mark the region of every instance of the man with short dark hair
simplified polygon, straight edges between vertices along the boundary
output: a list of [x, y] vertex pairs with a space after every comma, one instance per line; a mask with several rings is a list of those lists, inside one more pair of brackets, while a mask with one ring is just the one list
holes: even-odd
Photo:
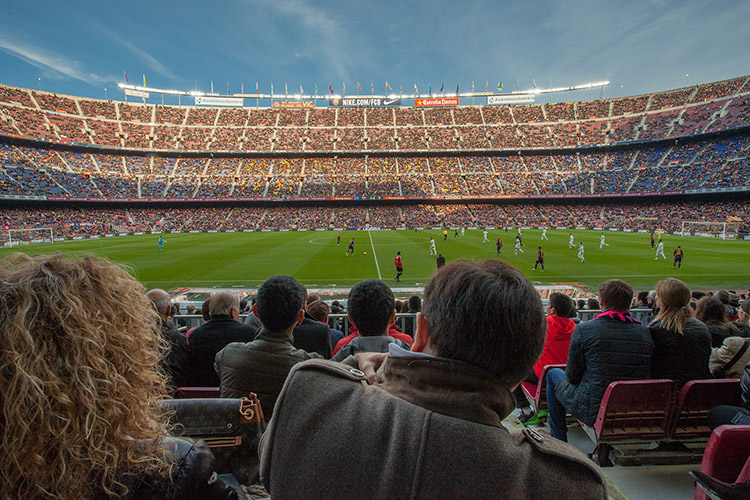
[[301, 324], [304, 318], [303, 304], [305, 295], [302, 286], [291, 276], [275, 276], [265, 281], [258, 290], [256, 303], [252, 309], [260, 319], [263, 326], [254, 341], [245, 343], [237, 342], [229, 344], [215, 355], [215, 370], [220, 379], [220, 392], [222, 397], [245, 397], [251, 392], [257, 393], [262, 406], [266, 420], [270, 419], [277, 398], [289, 371], [296, 364], [307, 359], [322, 358], [317, 354], [297, 349], [292, 345], [291, 336], [296, 325]]
[[216, 354], [228, 344], [232, 342], [247, 342], [252, 341], [257, 331], [250, 326], [239, 322], [239, 300], [234, 294], [222, 292], [212, 296], [209, 303], [210, 320], [194, 330], [189, 337], [189, 356], [191, 372], [190, 378], [192, 386], [207, 387], [219, 387], [219, 379], [214, 369], [214, 361]]
[[[421, 304], [422, 302], [420, 296], [414, 295], [409, 298], [408, 305], [408, 309], [407, 313], [415, 315], [421, 311]], [[415, 316], [407, 316], [402, 319], [404, 327], [404, 333], [412, 337], [413, 339], [414, 333], [414, 324]]]
[[409, 346], [406, 342], [394, 338], [389, 335], [389, 327], [395, 323], [394, 297], [390, 288], [381, 281], [370, 278], [359, 283], [351, 289], [348, 298], [348, 317], [357, 330], [359, 334], [340, 349], [332, 359], [336, 361], [340, 361], [358, 352], [388, 352], [389, 345], [394, 343], [408, 350]]
[[170, 385], [174, 388], [178, 388], [182, 386], [188, 385], [187, 368], [187, 359], [188, 349], [186, 337], [176, 329], [168, 324], [170, 317], [172, 305], [170, 297], [164, 290], [154, 289], [149, 291], [146, 295], [152, 302], [160, 318], [160, 331], [170, 345], [170, 351], [162, 361], [162, 365], [169, 378]]
[[594, 425], [603, 396], [610, 383], [616, 381], [646, 379], [650, 377], [651, 363], [655, 348], [649, 329], [630, 316], [629, 309], [633, 296], [632, 287], [622, 280], [612, 279], [599, 284], [600, 305], [602, 312], [589, 321], [579, 324], [572, 333], [566, 371], [557, 368], [549, 371], [547, 377], [547, 395], [550, 431], [553, 437], [567, 442], [566, 409], [575, 418], [590, 426]]
[[[510, 390], [524, 378], [540, 354], [544, 340], [545, 322], [541, 301], [532, 284], [517, 269], [495, 259], [481, 262], [454, 261], [434, 274], [424, 289], [423, 312], [417, 314], [414, 353], [391, 345], [388, 353], [359, 353], [355, 357], [359, 370], [337, 363], [313, 360], [298, 364], [290, 372], [275, 409], [274, 417], [260, 441], [261, 479], [273, 499], [298, 498], [322, 491], [331, 498], [505, 498], [607, 499], [605, 482], [597, 467], [579, 451], [530, 429], [507, 431], [501, 422], [515, 407]], [[337, 461], [321, 460], [320, 456], [337, 457]], [[364, 384], [377, 378], [377, 386]]]
[[[309, 301], [309, 295], [307, 289], [303, 286], [304, 301], [303, 304], [304, 318], [302, 322], [295, 326], [292, 342], [295, 348], [308, 352], [316, 352], [326, 359], [330, 359], [332, 353], [331, 334], [329, 324], [324, 324], [316, 320], [306, 312], [306, 308]], [[320, 296], [313, 292], [315, 296]]]

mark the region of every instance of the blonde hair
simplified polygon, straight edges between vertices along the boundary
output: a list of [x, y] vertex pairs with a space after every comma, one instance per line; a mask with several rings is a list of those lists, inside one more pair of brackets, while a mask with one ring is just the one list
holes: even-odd
[[158, 442], [166, 427], [164, 417], [156, 408], [156, 402], [164, 396], [165, 378], [159, 367], [167, 345], [157, 328], [159, 318], [140, 285], [122, 268], [92, 256], [73, 261], [59, 254], [44, 256], [13, 255], [0, 261], [0, 405], [2, 409], [2, 440], [0, 446], [0, 498], [80, 500], [90, 498], [98, 491], [119, 495], [128, 490], [119, 479], [125, 473], [137, 475], [166, 474], [168, 466]]
[[658, 282], [655, 289], [658, 298], [660, 303], [660, 309], [652, 324], [660, 320], [662, 328], [682, 334], [688, 311], [687, 307], [690, 301], [691, 297], [690, 289], [685, 283], [678, 279], [672, 278], [668, 278]]

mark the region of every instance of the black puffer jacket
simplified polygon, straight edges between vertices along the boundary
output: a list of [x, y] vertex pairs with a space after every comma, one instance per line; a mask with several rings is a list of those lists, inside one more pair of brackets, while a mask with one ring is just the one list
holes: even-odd
[[693, 317], [687, 317], [681, 334], [677, 332], [664, 329], [661, 325], [661, 321], [657, 321], [648, 326], [655, 345], [655, 351], [652, 368], [652, 379], [664, 378], [674, 380], [680, 387], [690, 380], [712, 379], [709, 369], [709, 360], [711, 352], [711, 336], [705, 324]]
[[[239, 493], [225, 483], [213, 470], [214, 456], [203, 441], [194, 442], [190, 440], [179, 438], [166, 438], [164, 442], [166, 448], [168, 461], [176, 463], [171, 472], [171, 477], [155, 479], [151, 478], [135, 477], [129, 474], [119, 479], [128, 489], [126, 494], [116, 497], [120, 500], [240, 500], [247, 498], [243, 492]], [[100, 492], [95, 495], [96, 500], [110, 500], [114, 498]]]
[[611, 318], [598, 318], [579, 324], [575, 329], [572, 335], [565, 378], [556, 388], [556, 393], [560, 401], [573, 416], [588, 425], [594, 425], [603, 396], [609, 384], [613, 381], [647, 379], [651, 374], [651, 363], [654, 351], [654, 344], [647, 328], [639, 323], [630, 323]]

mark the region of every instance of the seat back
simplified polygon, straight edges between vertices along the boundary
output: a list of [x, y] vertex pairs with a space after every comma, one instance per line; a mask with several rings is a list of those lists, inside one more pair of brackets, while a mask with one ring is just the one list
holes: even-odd
[[180, 387], [175, 390], [174, 397], [176, 399], [193, 399], [216, 398], [220, 398], [220, 391], [219, 387]]
[[565, 370], [566, 366], [565, 364], [553, 364], [551, 365], [545, 365], [539, 378], [539, 382], [535, 384], [525, 381], [521, 382], [521, 387], [527, 398], [533, 403], [535, 411], [547, 410], [546, 389], [546, 378], [549, 371], [554, 368], [560, 368]]
[[696, 380], [687, 382], [680, 391], [670, 426], [669, 436], [671, 440], [708, 439], [711, 434], [711, 430], [708, 425], [707, 416], [709, 410], [719, 405], [741, 406], [741, 393], [739, 379], [711, 379], [709, 380]]
[[[741, 474], [745, 474], [746, 465], [750, 456], [750, 426], [730, 426], [724, 425], [716, 428], [711, 434], [703, 455], [700, 471], [718, 480], [729, 483], [733, 483], [739, 480]], [[710, 500], [700, 487], [696, 487], [694, 500]]]
[[595, 434], [597, 441], [606, 443], [652, 441], [666, 438], [676, 384], [669, 379], [654, 380], [617, 381], [610, 384], [605, 392], [594, 427]]

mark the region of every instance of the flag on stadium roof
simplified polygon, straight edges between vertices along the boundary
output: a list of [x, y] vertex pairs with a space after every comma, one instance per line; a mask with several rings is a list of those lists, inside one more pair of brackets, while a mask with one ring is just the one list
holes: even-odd
[[289, 84], [285, 83], [285, 95], [288, 95], [288, 85]]
[[241, 82], [241, 93], [244, 94], [244, 82]]
[[273, 95], [274, 90], [273, 83], [271, 83], [271, 95]]
[[459, 92], [459, 85], [457, 82], [456, 93], [457, 95]]
[[357, 82], [357, 87], [359, 91], [362, 91], [362, 88], [359, 82]]
[[374, 84], [375, 83], [371, 82], [371, 90], [374, 95]]
[[314, 84], [314, 94], [317, 95], [318, 95], [319, 90], [317, 84]]
[[486, 86], [485, 90], [487, 93], [488, 89], [488, 81], [486, 81]]
[[500, 91], [504, 90], [503, 89], [503, 82], [504, 81], [500, 80], [497, 86], [497, 90]]
[[346, 89], [345, 82], [342, 82], [342, 87], [343, 89], [342, 94], [345, 95], [346, 93]]
[[331, 85], [329, 85], [329, 90], [332, 95], [334, 92]]
[[416, 83], [414, 85], [415, 93], [417, 94], [419, 93], [418, 90]]
[[146, 87], [146, 78], [144, 73], [143, 76], [143, 87]]
[[441, 86], [440, 91], [442, 94], [444, 91], [445, 86], [444, 81]]
[[128, 82], [127, 74], [125, 70], [124, 72], [124, 76], [125, 82]]
[[392, 89], [388, 83], [389, 82], [385, 81], [385, 87], [390, 90], [392, 90]]
[[228, 82], [227, 83], [227, 95], [231, 94], [230, 93], [230, 86]]

